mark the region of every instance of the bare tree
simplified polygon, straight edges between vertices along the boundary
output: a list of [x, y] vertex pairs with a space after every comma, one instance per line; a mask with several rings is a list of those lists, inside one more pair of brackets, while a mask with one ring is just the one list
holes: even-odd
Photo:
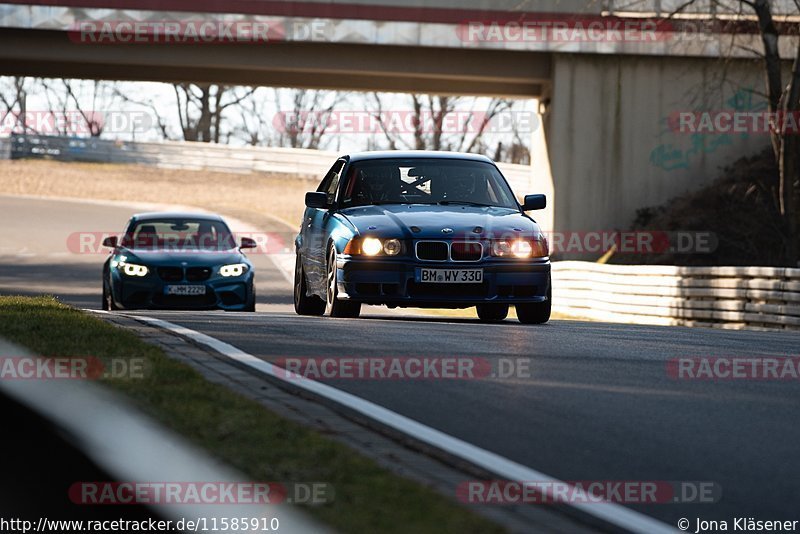
[[[769, 0], [709, 0], [712, 10], [730, 11], [732, 5], [737, 7], [741, 13], [749, 12], [755, 16], [763, 50], [749, 50], [762, 59], [765, 77], [766, 95], [770, 113], [777, 118], [771, 130], [771, 139], [774, 155], [779, 168], [780, 186], [777, 196], [782, 222], [787, 263], [793, 266], [798, 265], [798, 206], [797, 191], [800, 185], [800, 144], [796, 127], [786, 120], [790, 116], [797, 117], [800, 110], [800, 40], [798, 40], [798, 49], [795, 53], [789, 79], [784, 81], [783, 62], [779, 50], [781, 31], [788, 34], [789, 28], [786, 24], [778, 25], [773, 15], [773, 6]], [[699, 0], [687, 0], [669, 16], [673, 18], [699, 2]], [[800, 0], [793, 0], [799, 14]], [[797, 26], [793, 24], [792, 35], [797, 36]]]
[[176, 99], [176, 107], [184, 140], [188, 141], [209, 142], [220, 143], [223, 139], [227, 142], [231, 132], [225, 132], [223, 126], [224, 115], [227, 109], [236, 107], [255, 92], [255, 88], [242, 87], [202, 83], [203, 84], [182, 83], [173, 85]]
[[2, 104], [0, 111], [0, 126], [4, 132], [26, 133], [30, 130], [26, 122], [27, 110], [27, 97], [33, 82], [30, 78], [20, 77], [0, 78], [0, 104]]
[[238, 112], [238, 123], [233, 130], [232, 135], [250, 146], [256, 146], [271, 145], [270, 141], [273, 136], [267, 103], [265, 98], [260, 98], [260, 91], [257, 91], [248, 98], [241, 102], [236, 111]]
[[233, 135], [247, 144], [253, 146], [273, 146], [297, 148], [318, 149], [324, 148], [330, 139], [330, 129], [335, 120], [334, 114], [339, 105], [348, 97], [350, 93], [318, 90], [273, 88], [270, 98], [266, 93], [266, 89], [260, 90], [247, 98], [238, 107], [238, 123], [234, 129]]
[[320, 149], [335, 120], [334, 113], [350, 93], [300, 89], [293, 89], [288, 96], [289, 106], [284, 106], [281, 90], [275, 89], [275, 99], [278, 111], [276, 126], [279, 131], [278, 136], [280, 146], [315, 149]]
[[407, 96], [410, 109], [408, 112], [386, 109], [386, 96], [378, 93], [372, 93], [370, 102], [372, 115], [385, 139], [389, 149], [407, 148], [421, 150], [449, 150], [467, 152], [487, 152], [488, 148], [484, 141], [485, 135], [489, 132], [492, 121], [502, 113], [511, 110], [512, 103], [504, 99], [491, 99], [485, 107], [480, 104], [478, 99], [462, 97], [412, 94]]
[[167, 140], [178, 140], [179, 137], [170, 134], [170, 123], [167, 117], [162, 113], [162, 109], [158, 106], [155, 100], [151, 98], [137, 98], [130, 95], [129, 92], [125, 91], [118, 86], [114, 87], [114, 94], [125, 103], [140, 107], [146, 108], [151, 116], [155, 121], [155, 126], [157, 130], [161, 135], [162, 139]]
[[113, 82], [70, 80], [65, 79], [55, 80], [42, 79], [41, 83], [48, 106], [49, 111], [53, 116], [52, 124], [54, 132], [60, 135], [74, 135], [84, 133], [88, 133], [90, 137], [101, 137], [106, 127], [106, 115], [104, 111], [108, 109], [114, 96]]

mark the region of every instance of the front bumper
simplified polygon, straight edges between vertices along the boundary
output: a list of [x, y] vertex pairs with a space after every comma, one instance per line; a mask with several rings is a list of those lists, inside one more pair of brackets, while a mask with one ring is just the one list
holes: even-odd
[[[240, 277], [232, 278], [213, 278], [203, 282], [165, 282], [153, 273], [139, 280], [115, 272], [112, 276], [113, 297], [118, 307], [125, 309], [182, 309], [205, 310], [220, 309], [230, 311], [243, 311], [248, 307], [253, 291], [253, 273], [251, 271]], [[165, 288], [169, 285], [201, 285], [206, 287], [205, 295], [188, 296], [182, 295], [168, 295]]]
[[[512, 260], [488, 258], [478, 262], [427, 262], [403, 258], [365, 258], [350, 256], [340, 256], [337, 261], [338, 273], [337, 277], [339, 298], [369, 304], [384, 304], [392, 306], [460, 308], [489, 303], [501, 303], [514, 304], [542, 302], [547, 299], [551, 268], [549, 257], [525, 260]], [[452, 269], [483, 269], [483, 282], [479, 284], [463, 283], [444, 284], [418, 282], [418, 272], [419, 268]]]

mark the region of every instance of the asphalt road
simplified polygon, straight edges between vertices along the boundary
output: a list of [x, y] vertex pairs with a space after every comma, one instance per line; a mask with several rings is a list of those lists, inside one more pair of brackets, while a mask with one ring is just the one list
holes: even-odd
[[[531, 378], [487, 378], [476, 380], [327, 380], [330, 384], [561, 480], [605, 480], [712, 481], [722, 489], [722, 498], [714, 504], [663, 504], [631, 507], [675, 526], [679, 518], [695, 519], [731, 521], [737, 517], [773, 520], [800, 519], [800, 460], [797, 455], [800, 432], [797, 413], [800, 397], [797, 381], [705, 381], [675, 380], [667, 375], [667, 361], [682, 356], [797, 356], [800, 334], [638, 326], [556, 320], [542, 326], [523, 326], [510, 320], [498, 325], [391, 312], [376, 308], [358, 320], [298, 317], [291, 310], [291, 288], [266, 257], [257, 258], [258, 314], [157, 312], [147, 314], [203, 332], [269, 361], [288, 356], [325, 357], [358, 356], [469, 356], [486, 358], [496, 364], [502, 358], [530, 358]], [[93, 205], [0, 197], [4, 231], [0, 233], [0, 294], [51, 292], [78, 306], [99, 307], [101, 255], [71, 255], [65, 247], [66, 236], [75, 231], [121, 229], [131, 210]]]

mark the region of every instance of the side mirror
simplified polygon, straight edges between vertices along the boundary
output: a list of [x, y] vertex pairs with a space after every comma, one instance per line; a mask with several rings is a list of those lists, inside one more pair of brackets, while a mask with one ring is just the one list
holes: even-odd
[[103, 246], [106, 247], [112, 248], [116, 248], [118, 244], [118, 238], [115, 236], [109, 236], [104, 239], [102, 243]]
[[310, 208], [317, 208], [326, 209], [330, 206], [328, 201], [328, 197], [327, 193], [323, 192], [307, 192], [305, 196], [305, 205]]
[[534, 194], [532, 195], [525, 195], [522, 207], [523, 211], [536, 210], [544, 209], [546, 206], [546, 195], [542, 194]]
[[246, 237], [242, 237], [241, 242], [240, 248], [243, 249], [250, 249], [255, 248], [257, 247], [257, 243], [254, 239]]

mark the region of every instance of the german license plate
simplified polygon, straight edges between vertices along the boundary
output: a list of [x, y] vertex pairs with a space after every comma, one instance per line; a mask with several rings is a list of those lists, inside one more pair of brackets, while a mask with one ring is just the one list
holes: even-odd
[[196, 296], [199, 295], [206, 295], [206, 286], [202, 285], [168, 285], [166, 293], [169, 295]]
[[474, 283], [479, 284], [483, 282], [483, 269], [436, 269], [420, 268], [418, 276], [418, 282], [423, 283]]

